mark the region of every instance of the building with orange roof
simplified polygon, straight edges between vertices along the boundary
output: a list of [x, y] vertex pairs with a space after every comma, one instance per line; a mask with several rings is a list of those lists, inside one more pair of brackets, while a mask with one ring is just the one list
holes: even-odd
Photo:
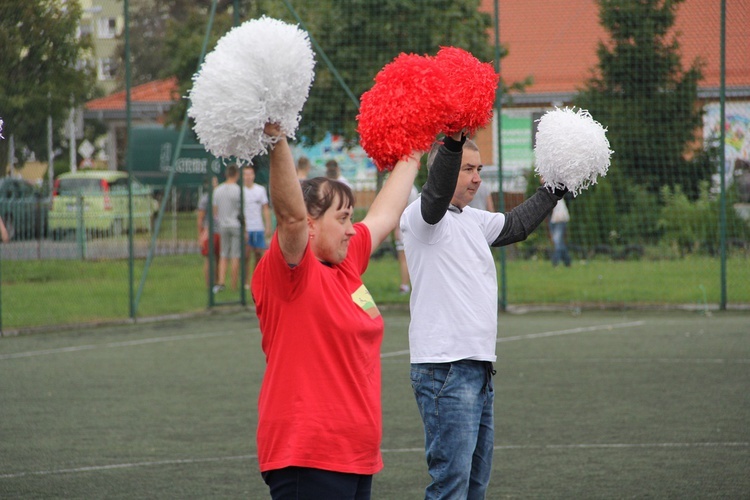
[[[522, 0], [482, 0], [481, 9], [494, 16], [494, 3], [498, 3], [501, 45], [508, 49], [508, 55], [501, 60], [501, 75], [506, 83], [518, 82], [532, 76], [533, 82], [524, 93], [512, 96], [514, 105], [541, 103], [546, 104], [569, 101], [591, 75], [598, 62], [596, 50], [599, 42], [605, 42], [610, 38], [599, 22], [599, 8], [596, 0], [547, 0], [541, 3]], [[703, 79], [700, 85], [701, 95], [707, 98], [718, 98], [720, 79], [720, 2], [708, 2], [704, 0], [687, 0], [678, 7], [674, 31], [679, 41], [683, 67], [687, 67], [697, 58], [704, 62]], [[731, 98], [750, 98], [750, 0], [726, 0], [726, 95]]]
[[[568, 105], [596, 70], [598, 62], [597, 49], [600, 42], [607, 43], [610, 37], [599, 21], [599, 6], [597, 0], [546, 0], [542, 2], [531, 2], [527, 0], [482, 0], [480, 9], [494, 17], [497, 8], [500, 28], [499, 40], [508, 53], [501, 61], [500, 74], [506, 85], [532, 79], [523, 92], [512, 91], [503, 98], [502, 145], [505, 192], [520, 190], [524, 182], [515, 183], [507, 179], [533, 166], [533, 123], [547, 110]], [[677, 7], [673, 34], [679, 43], [682, 67], [688, 69], [696, 59], [701, 63], [703, 78], [699, 83], [698, 96], [704, 100], [704, 135], [718, 131], [721, 66], [721, 1], [686, 0]], [[725, 77], [727, 128], [733, 135], [731, 156], [747, 160], [750, 153], [750, 0], [726, 0]], [[485, 162], [498, 165], [496, 118], [491, 129], [480, 131], [476, 139], [486, 156]], [[491, 166], [484, 171], [494, 191], [498, 190], [497, 169]]]
[[[136, 125], [151, 125], [157, 123], [163, 123], [165, 114], [179, 97], [178, 83], [175, 77], [142, 84], [131, 89], [131, 124]], [[95, 119], [107, 124], [107, 156], [109, 169], [117, 169], [117, 159], [118, 143], [124, 143], [127, 124], [126, 109], [126, 91], [119, 91], [107, 96], [89, 101], [84, 106], [84, 119]]]

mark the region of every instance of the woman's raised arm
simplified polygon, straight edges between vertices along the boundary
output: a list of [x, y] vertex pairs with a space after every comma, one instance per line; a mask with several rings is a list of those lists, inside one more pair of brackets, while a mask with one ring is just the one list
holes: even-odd
[[286, 138], [277, 124], [266, 124], [264, 131], [268, 135], [277, 137], [278, 141], [269, 152], [270, 160], [270, 169], [269, 184], [271, 201], [277, 221], [277, 232], [279, 244], [283, 255], [288, 264], [298, 264], [301, 260], [308, 241], [307, 211], [291, 151]]
[[413, 152], [410, 156], [398, 162], [389, 175], [384, 186], [373, 202], [367, 214], [362, 222], [370, 229], [373, 253], [397, 225], [401, 215], [406, 207], [409, 195], [419, 169], [422, 152]]

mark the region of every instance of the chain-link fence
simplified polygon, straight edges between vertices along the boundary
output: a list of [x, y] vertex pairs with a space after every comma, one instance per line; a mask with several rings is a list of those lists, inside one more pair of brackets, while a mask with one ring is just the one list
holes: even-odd
[[[399, 53], [435, 54], [441, 46], [460, 46], [484, 61], [496, 61], [503, 82], [493, 123], [475, 135], [485, 164], [482, 176], [496, 210], [511, 210], [540, 182], [533, 174], [536, 121], [548, 110], [569, 105], [587, 110], [606, 128], [614, 153], [609, 173], [592, 188], [566, 203], [569, 218], [563, 239], [567, 249], [556, 248], [547, 221], [525, 242], [496, 254], [506, 303], [594, 303], [599, 306], [674, 305], [684, 299], [674, 289], [695, 288], [688, 296], [719, 307], [750, 304], [750, 19], [748, 0], [661, 2], [600, 0], [550, 1], [543, 6], [515, 0], [295, 2], [293, 1], [235, 2], [238, 16], [223, 2], [232, 25], [265, 14], [297, 24], [309, 32], [316, 54], [316, 75], [293, 148], [295, 159], [309, 158], [312, 175], [325, 175], [327, 163], [333, 159], [356, 190], [358, 214], [367, 208], [379, 185], [377, 170], [356, 141], [358, 97], [372, 86], [375, 74]], [[1, 200], [2, 216], [11, 222], [13, 240], [0, 246], [1, 324], [5, 330], [189, 312], [225, 304], [250, 303], [249, 293], [241, 286], [227, 294], [212, 294], [210, 274], [217, 263], [201, 255], [197, 215], [200, 197], [208, 191], [211, 177], [223, 178], [224, 163], [203, 151], [188, 128], [182, 139], [176, 128], [134, 126], [130, 142], [133, 179], [144, 187], [132, 190], [133, 235], [131, 239], [127, 190], [97, 186], [98, 192], [57, 193], [31, 201], [19, 213], [17, 201]], [[582, 279], [580, 290], [568, 295], [534, 295], [520, 275], [544, 278], [554, 272], [554, 280]], [[212, 23], [213, 13], [205, 10], [201, 27], [211, 26], [209, 49], [226, 30], [227, 23]], [[267, 158], [256, 163], [257, 184], [267, 185]], [[615, 280], [610, 293], [598, 291], [608, 276]], [[425, 172], [419, 173], [418, 189], [425, 180]], [[594, 278], [580, 278], [593, 270]]]

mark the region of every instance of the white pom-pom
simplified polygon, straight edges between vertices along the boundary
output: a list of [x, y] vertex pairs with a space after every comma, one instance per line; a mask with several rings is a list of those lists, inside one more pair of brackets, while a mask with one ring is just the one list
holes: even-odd
[[588, 111], [580, 109], [576, 112], [569, 108], [560, 109], [556, 108], [542, 116], [538, 121], [535, 150], [535, 169], [542, 179], [545, 186], [556, 188], [567, 188], [574, 196], [597, 182], [598, 175], [605, 176], [608, 170], [612, 153], [605, 129], [591, 117]]
[[314, 56], [307, 33], [290, 24], [264, 16], [234, 28], [221, 38], [212, 52], [207, 55], [201, 69], [193, 78], [194, 84], [189, 94], [191, 103], [188, 113], [195, 122], [195, 131], [200, 141], [209, 152], [218, 157], [235, 157], [239, 160], [249, 162], [259, 154], [265, 153], [275, 139], [263, 133], [264, 125], [269, 122], [278, 123], [286, 136], [294, 139], [302, 108], [307, 99], [314, 74]]

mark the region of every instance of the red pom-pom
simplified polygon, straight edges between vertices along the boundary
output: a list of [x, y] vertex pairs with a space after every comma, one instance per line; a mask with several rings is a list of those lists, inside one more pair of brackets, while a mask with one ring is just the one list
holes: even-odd
[[361, 96], [360, 109], [357, 119], [361, 145], [380, 171], [391, 170], [398, 161], [416, 151], [425, 151], [429, 149], [443, 126], [449, 111], [445, 96], [446, 84], [443, 73], [436, 64], [434, 58], [410, 54], [401, 54], [383, 68], [375, 77], [375, 85]]
[[427, 151], [441, 131], [449, 136], [466, 128], [470, 135], [491, 121], [499, 76], [490, 63], [482, 63], [467, 51], [453, 47], [443, 47], [435, 57], [401, 54], [383, 68], [375, 77], [375, 85], [361, 96], [359, 114], [357, 118], [361, 145], [380, 171], [391, 170], [398, 161], [415, 151]]
[[447, 96], [452, 106], [452, 112], [446, 121], [443, 130], [447, 135], [451, 135], [465, 128], [472, 134], [491, 121], [499, 77], [490, 63], [482, 63], [467, 51], [454, 47], [442, 47], [435, 58], [436, 62], [445, 76], [449, 85], [446, 89]]

